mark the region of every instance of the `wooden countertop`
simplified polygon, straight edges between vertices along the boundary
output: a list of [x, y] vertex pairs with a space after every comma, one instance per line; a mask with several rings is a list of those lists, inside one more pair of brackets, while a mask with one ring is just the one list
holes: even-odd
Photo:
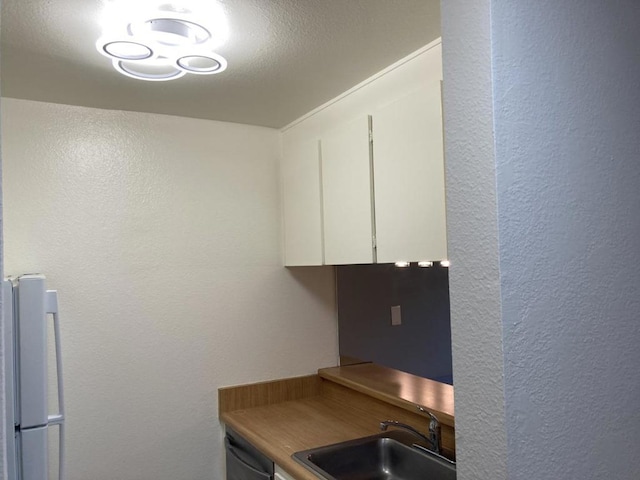
[[318, 480], [318, 476], [291, 458], [295, 452], [379, 433], [380, 420], [392, 419], [411, 424], [423, 431], [428, 431], [428, 418], [417, 411], [415, 405], [423, 405], [438, 416], [442, 423], [443, 447], [452, 457], [455, 451], [453, 424], [453, 387], [370, 364], [321, 369], [318, 375], [219, 389], [220, 419], [297, 480]]
[[319, 480], [315, 474], [296, 462], [291, 456], [295, 452], [378, 433], [379, 418], [374, 418], [361, 411], [320, 396], [307, 398], [238, 411], [223, 413], [221, 419], [297, 480]]

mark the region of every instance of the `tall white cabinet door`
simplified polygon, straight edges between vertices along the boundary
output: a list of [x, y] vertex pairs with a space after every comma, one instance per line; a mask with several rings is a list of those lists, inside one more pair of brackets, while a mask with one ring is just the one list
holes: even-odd
[[285, 141], [283, 145], [283, 158], [281, 164], [284, 228], [284, 266], [323, 265], [321, 188], [319, 146], [319, 140], [311, 140], [304, 142], [293, 143]]
[[377, 249], [377, 262], [384, 263], [399, 261], [441, 260], [447, 258], [446, 225], [441, 94], [441, 85], [439, 81], [402, 98], [375, 111], [372, 119], [375, 204], [375, 218]]
[[321, 137], [321, 161], [323, 196], [324, 241], [325, 263], [331, 265], [346, 264], [371, 263], [375, 261], [373, 245], [373, 209], [372, 204], [371, 161], [369, 130], [370, 116], [363, 116], [337, 127]]

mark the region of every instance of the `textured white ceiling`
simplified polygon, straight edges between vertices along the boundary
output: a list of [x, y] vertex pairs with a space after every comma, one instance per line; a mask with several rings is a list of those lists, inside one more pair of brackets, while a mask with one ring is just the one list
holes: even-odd
[[151, 112], [276, 127], [285, 125], [399, 59], [440, 36], [440, 0], [225, 0], [219, 2], [225, 10], [231, 30], [229, 39], [225, 45], [216, 50], [229, 61], [228, 70], [218, 75], [206, 76], [188, 75], [178, 80], [167, 82], [146, 82], [125, 77], [114, 71], [110, 61], [96, 52], [95, 41], [101, 35], [100, 18], [107, 0], [3, 0], [1, 8], [1, 87], [3, 96], [102, 108]]

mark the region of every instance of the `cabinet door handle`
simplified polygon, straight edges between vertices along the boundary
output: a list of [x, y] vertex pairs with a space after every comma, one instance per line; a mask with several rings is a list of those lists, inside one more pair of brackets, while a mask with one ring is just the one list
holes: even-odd
[[258, 476], [265, 479], [269, 480], [273, 479], [271, 475], [265, 472], [259, 470], [244, 461], [238, 454], [235, 447], [234, 448], [226, 437], [225, 439], [225, 446], [228, 452], [232, 455], [234, 459], [238, 462], [245, 468], [249, 470]]

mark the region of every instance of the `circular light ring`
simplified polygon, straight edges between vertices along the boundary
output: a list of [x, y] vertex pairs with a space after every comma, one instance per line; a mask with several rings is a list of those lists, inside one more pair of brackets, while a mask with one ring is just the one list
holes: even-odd
[[[156, 49], [138, 40], [125, 35], [117, 36], [110, 35], [108, 36], [103, 36], [96, 41], [95, 46], [99, 53], [112, 60], [139, 61], [147, 61], [152, 60], [158, 57], [158, 53]], [[125, 51], [129, 49], [129, 54]], [[119, 48], [122, 51], [118, 52]]]
[[177, 68], [170, 64], [160, 64], [152, 65], [150, 66], [162, 67], [166, 67], [171, 70], [163, 73], [154, 73], [146, 72], [142, 69], [138, 70], [134, 67], [145, 67], [142, 62], [131, 62], [113, 59], [113, 64], [114, 68], [123, 75], [139, 80], [154, 81], [167, 81], [180, 78], [186, 74], [186, 72]]
[[[181, 57], [176, 60], [176, 64], [178, 68], [186, 72], [195, 74], [206, 75], [220, 73], [227, 69], [227, 61], [220, 55], [213, 53], [200, 54], [199, 52], [194, 54], [188, 54]], [[203, 62], [210, 65], [208, 66], [198, 66], [188, 64], [192, 61], [199, 62]]]
[[[138, 42], [127, 40], [112, 40], [102, 44], [100, 48], [103, 53], [105, 53], [108, 57], [123, 60], [131, 61], [148, 59], [154, 56], [154, 51], [148, 46]], [[128, 49], [131, 52], [128, 54], [123, 52]], [[121, 48], [120, 52], [117, 51]]]
[[212, 39], [212, 34], [208, 29], [201, 25], [192, 21], [180, 18], [160, 17], [158, 18], [151, 18], [144, 21], [129, 24], [128, 31], [132, 36], [145, 39], [147, 41], [157, 42], [159, 44], [172, 47], [181, 47], [189, 45], [193, 46], [202, 44]]

